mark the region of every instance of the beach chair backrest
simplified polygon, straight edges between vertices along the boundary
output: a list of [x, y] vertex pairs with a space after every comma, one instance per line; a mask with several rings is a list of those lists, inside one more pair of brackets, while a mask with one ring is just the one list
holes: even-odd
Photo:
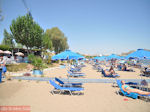
[[125, 95], [129, 94], [122, 89], [122, 84], [120, 80], [117, 80], [118, 87], [120, 88], [121, 92]]
[[64, 84], [64, 82], [60, 80], [60, 79], [55, 77], [55, 80], [61, 84]]
[[123, 94], [124, 95], [130, 97], [134, 99], [137, 99], [138, 98], [138, 94], [136, 93], [132, 93], [132, 92], [129, 94], [122, 89], [122, 84], [120, 80], [116, 80], [117, 82], [117, 84]]
[[61, 86], [60, 86], [53, 81], [51, 80], [49, 80], [50, 84], [53, 86], [55, 87], [53, 88], [60, 89], [61, 89]]
[[122, 86], [121, 88], [122, 85], [120, 80], [116, 80], [117, 82], [118, 87], [122, 90]]

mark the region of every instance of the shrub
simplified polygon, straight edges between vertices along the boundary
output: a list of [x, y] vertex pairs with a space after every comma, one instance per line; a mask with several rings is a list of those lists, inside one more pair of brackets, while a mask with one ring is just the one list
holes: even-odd
[[51, 58], [51, 56], [49, 55], [47, 55], [47, 59], [46, 57], [45, 61], [47, 64], [51, 64], [52, 63]]
[[35, 58], [34, 54], [29, 54], [28, 57], [29, 62], [33, 63], [32, 62], [36, 59], [33, 58]]
[[28, 57], [29, 60], [34, 67], [34, 69], [42, 70], [44, 68], [44, 64], [42, 58], [38, 56], [36, 56], [32, 54], [31, 53]]

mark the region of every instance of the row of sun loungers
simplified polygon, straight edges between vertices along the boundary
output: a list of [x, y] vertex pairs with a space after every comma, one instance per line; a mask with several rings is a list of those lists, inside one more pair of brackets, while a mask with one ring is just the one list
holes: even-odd
[[[74, 92], [78, 92], [78, 96], [81, 92], [79, 92], [84, 90], [85, 89], [81, 86], [84, 84], [80, 83], [77, 83], [65, 82], [58, 78], [55, 78], [55, 81], [51, 80], [49, 80], [49, 83], [55, 88], [50, 92], [53, 94], [55, 94], [55, 91], [58, 91], [59, 93], [59, 94], [67, 92], [69, 92], [70, 95], [73, 95]], [[83, 67], [85, 67], [85, 65], [79, 65], [77, 66], [71, 67], [69, 68], [71, 69], [67, 70], [68, 74], [68, 77], [82, 77], [87, 76], [83, 73], [81, 73], [82, 66]]]

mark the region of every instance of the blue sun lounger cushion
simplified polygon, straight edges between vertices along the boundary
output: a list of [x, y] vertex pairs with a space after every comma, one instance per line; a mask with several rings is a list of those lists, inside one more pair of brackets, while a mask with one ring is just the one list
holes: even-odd
[[82, 77], [86, 75], [83, 73], [74, 73], [70, 71], [68, 71], [69, 77]]
[[82, 83], [65, 83], [61, 80], [60, 79], [55, 77], [55, 79], [58, 83], [59, 81], [59, 85], [60, 84], [63, 86], [68, 86], [66, 85], [71, 86], [82, 86]]
[[134, 99], [137, 99], [138, 98], [138, 94], [136, 93], [132, 93], [134, 92], [129, 93], [125, 92], [122, 88], [122, 84], [120, 80], [117, 80], [117, 82], [118, 86], [123, 94], [124, 95], [128, 97], [130, 97]]

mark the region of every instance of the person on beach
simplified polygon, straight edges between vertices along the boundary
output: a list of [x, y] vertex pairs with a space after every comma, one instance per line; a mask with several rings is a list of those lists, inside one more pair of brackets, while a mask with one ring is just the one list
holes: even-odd
[[133, 88], [128, 85], [126, 85], [124, 80], [121, 81], [122, 85], [122, 89], [129, 94], [130, 92], [137, 93], [143, 95], [150, 95], [150, 92], [143, 91], [138, 89]]
[[127, 71], [127, 67], [124, 63], [122, 66], [122, 71]]
[[133, 70], [131, 69], [127, 69], [127, 68], [126, 64], [123, 64], [122, 69], [122, 71], [129, 71], [133, 72]]
[[115, 74], [115, 72], [113, 66], [111, 66], [109, 70], [109, 71], [111, 74]]
[[5, 72], [6, 74], [7, 70], [5, 63], [6, 65], [6, 59], [5, 61], [3, 57], [1, 57], [0, 60], [0, 67], [2, 70], [2, 76], [5, 77], [6, 77]]
[[110, 72], [106, 70], [104, 70], [105, 74], [105, 75], [110, 76], [111, 75], [116, 76], [118, 74]]
[[111, 66], [109, 70], [104, 70], [104, 71], [107, 76], [112, 75], [114, 76], [119, 75], [115, 73], [113, 66]]

